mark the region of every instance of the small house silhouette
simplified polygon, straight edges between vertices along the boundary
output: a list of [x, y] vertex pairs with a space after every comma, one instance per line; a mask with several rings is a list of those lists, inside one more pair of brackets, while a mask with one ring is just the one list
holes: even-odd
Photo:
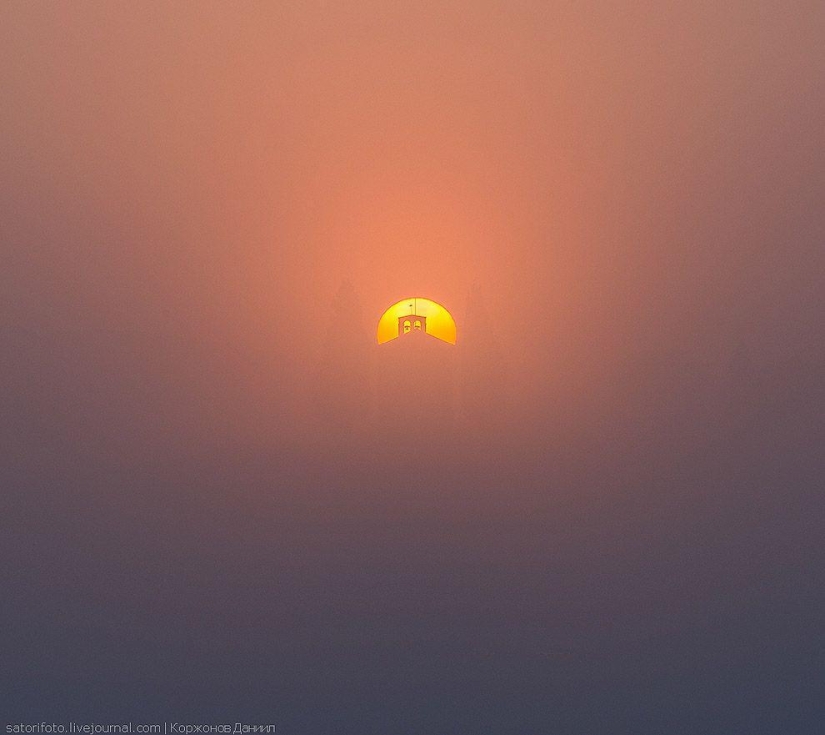
[[398, 318], [398, 336], [400, 337], [411, 333], [412, 332], [422, 332], [426, 333], [426, 317], [412, 314]]

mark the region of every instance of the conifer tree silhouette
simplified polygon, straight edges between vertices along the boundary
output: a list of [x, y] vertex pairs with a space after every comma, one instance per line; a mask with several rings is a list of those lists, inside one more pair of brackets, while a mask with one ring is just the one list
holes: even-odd
[[468, 296], [466, 315], [460, 343], [462, 357], [460, 399], [464, 416], [471, 426], [478, 428], [489, 426], [502, 415], [507, 393], [506, 385], [507, 369], [505, 358], [495, 334], [495, 328], [488, 310], [480, 287], [475, 283]]
[[332, 429], [347, 429], [363, 423], [369, 411], [370, 385], [369, 335], [365, 328], [360, 300], [351, 282], [343, 281], [331, 305], [327, 331], [318, 378], [317, 404], [322, 420]]

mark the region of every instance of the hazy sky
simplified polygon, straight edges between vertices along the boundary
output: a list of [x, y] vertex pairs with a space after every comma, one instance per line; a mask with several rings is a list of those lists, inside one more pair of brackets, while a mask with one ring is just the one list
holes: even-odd
[[[45, 356], [70, 384], [69, 369], [116, 392], [148, 386], [169, 411], [164, 391], [195, 405], [199, 388], [235, 402], [278, 381], [289, 381], [319, 354], [336, 288], [348, 277], [359, 292], [370, 329], [386, 306], [410, 294], [427, 295], [447, 305], [461, 322], [470, 285], [479, 283], [522, 386], [546, 393], [551, 372], [568, 369], [600, 381], [616, 366], [650, 350], [690, 350], [716, 366], [734, 341], [755, 339], [754, 309], [778, 313], [770, 336], [821, 316], [823, 144], [823, 11], [820, 3], [636, 3], [621, 7], [571, 3], [355, 3], [250, 4], [9, 3], [1, 12], [3, 324], [39, 373]], [[247, 386], [227, 394], [226, 375]]]
[[[327, 641], [306, 630], [315, 619], [347, 652], [334, 659], [345, 673], [365, 632], [353, 621], [384, 620], [393, 662], [393, 592], [370, 613], [347, 596], [363, 587], [336, 553], [337, 538], [356, 561], [367, 586], [398, 576], [398, 588], [433, 614], [423, 648], [454, 673], [479, 666], [456, 621], [463, 614], [487, 631], [515, 693], [498, 713], [523, 712], [520, 735], [545, 721], [527, 702], [541, 681], [556, 680], [557, 690], [604, 696], [595, 671], [620, 683], [617, 659], [652, 621], [673, 649], [644, 666], [647, 685], [691, 655], [678, 647], [682, 611], [677, 580], [708, 604], [704, 612], [730, 621], [753, 604], [751, 632], [766, 635], [777, 608], [761, 607], [754, 559], [764, 537], [789, 570], [823, 556], [815, 541], [822, 515], [811, 511], [817, 477], [816, 433], [822, 428], [825, 317], [825, 5], [822, 2], [4, 2], [0, 8], [0, 435], [9, 461], [2, 484], [14, 488], [14, 615], [22, 641], [40, 628], [26, 628], [30, 601], [52, 590], [56, 572], [34, 571], [41, 558], [77, 572], [99, 606], [79, 601], [74, 623], [56, 623], [43, 611], [45, 639], [88, 641], [84, 626], [149, 631], [177, 584], [221, 598], [238, 579], [297, 640]], [[471, 288], [477, 285], [506, 365], [510, 430], [495, 445], [528, 445], [531, 459], [464, 480], [459, 463], [423, 477], [346, 463], [317, 468], [310, 452], [283, 458], [304, 430], [341, 282], [349, 281], [361, 302], [365, 344], [386, 307], [411, 295], [430, 297], [450, 309], [458, 322], [459, 346]], [[217, 661], [221, 644], [241, 671], [239, 639], [263, 650], [272, 642], [264, 622], [245, 609], [231, 614], [225, 639], [217, 617], [195, 618], [198, 634], [215, 635], [217, 649], [194, 655]], [[302, 677], [286, 685], [281, 713], [312, 711], [311, 689], [328, 692], [326, 679], [313, 678], [321, 650], [284, 647]], [[611, 599], [626, 567], [652, 573], [656, 612], [638, 618], [630, 638], [609, 638], [614, 611], [619, 618], [646, 596], [644, 584]], [[62, 672], [86, 644], [39, 657], [19, 690], [21, 711], [36, 716], [41, 687], [66, 703], [57, 679], [39, 678], [51, 661]], [[557, 592], [554, 645], [577, 662], [567, 673], [550, 674], [528, 656]], [[798, 657], [752, 659], [740, 650], [718, 670], [767, 670], [784, 662], [796, 683]], [[90, 662], [76, 694], [91, 719], [95, 701], [112, 701]], [[154, 644], [185, 650], [190, 609], [172, 605], [169, 639]], [[674, 563], [652, 572], [631, 537], [663, 543]], [[693, 669], [658, 702], [663, 712], [705, 677]], [[254, 459], [211, 455], [213, 465], [186, 465], [225, 443], [248, 448]], [[270, 519], [277, 497], [302, 506], [301, 522]], [[711, 655], [725, 634], [692, 627], [699, 650]], [[198, 529], [218, 534], [219, 578], [207, 574], [218, 552], [198, 546]], [[793, 610], [811, 610], [815, 572], [788, 573], [809, 594]], [[121, 675], [144, 698], [154, 664]], [[463, 587], [462, 558], [486, 565], [477, 587]], [[112, 535], [97, 548], [74, 544], [105, 520]], [[611, 485], [610, 508], [588, 518], [585, 501]], [[811, 620], [787, 628], [788, 650], [802, 651]], [[747, 590], [718, 602], [729, 564]], [[131, 601], [119, 574], [135, 575], [148, 603]], [[288, 576], [283, 593], [264, 594], [269, 568]], [[156, 572], [172, 561], [174, 583], [133, 565], [143, 553]], [[304, 575], [323, 582], [327, 596], [301, 598]], [[402, 523], [399, 540], [376, 534], [373, 520]], [[378, 680], [386, 662], [374, 639], [367, 665]], [[190, 686], [188, 701], [221, 689], [217, 680]], [[38, 556], [31, 538], [47, 538], [55, 527], [65, 531]], [[437, 659], [446, 635], [463, 652], [454, 659]], [[277, 552], [267, 547], [267, 522], [284, 534]], [[364, 711], [333, 704], [371, 733]], [[427, 681], [427, 658], [409, 664], [415, 681]], [[93, 582], [105, 554], [111, 590]], [[440, 608], [440, 594], [459, 588], [457, 607]], [[495, 692], [493, 672], [482, 667], [480, 691]], [[694, 543], [715, 549], [708, 574]], [[169, 685], [184, 668], [168, 661], [161, 679]], [[385, 499], [381, 483], [398, 483], [399, 501]], [[180, 546], [153, 542], [182, 527]], [[673, 479], [674, 496], [658, 495], [663, 476]], [[554, 732], [578, 732], [572, 713]], [[550, 512], [544, 482], [564, 508]], [[681, 519], [671, 540], [658, 524]], [[773, 512], [799, 510], [768, 529]], [[440, 733], [435, 705], [423, 721]], [[324, 504], [353, 504], [340, 518]], [[376, 559], [411, 559], [403, 570]], [[117, 671], [115, 646], [102, 672]], [[434, 543], [418, 546], [416, 533], [434, 534]], [[302, 560], [280, 568], [277, 553]], [[474, 690], [463, 678], [455, 701]], [[658, 497], [649, 515], [633, 510]], [[801, 537], [796, 553], [780, 539]]]

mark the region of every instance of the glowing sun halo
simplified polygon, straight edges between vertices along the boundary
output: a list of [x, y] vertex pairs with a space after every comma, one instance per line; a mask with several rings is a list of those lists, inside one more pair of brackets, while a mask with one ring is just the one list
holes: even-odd
[[405, 316], [418, 316], [425, 317], [425, 333], [451, 344], [456, 344], [456, 325], [452, 316], [445, 307], [432, 300], [420, 297], [411, 297], [395, 303], [386, 310], [379, 321], [377, 329], [377, 338], [378, 344], [382, 344], [398, 337], [398, 319]]

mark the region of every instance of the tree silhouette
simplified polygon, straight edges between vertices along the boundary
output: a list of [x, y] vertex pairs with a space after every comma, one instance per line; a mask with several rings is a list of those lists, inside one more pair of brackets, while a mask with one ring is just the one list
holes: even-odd
[[343, 281], [331, 305], [327, 332], [318, 377], [317, 406], [324, 424], [332, 428], [351, 428], [364, 422], [369, 411], [370, 383], [369, 334], [365, 328], [360, 300], [351, 282]]
[[479, 428], [492, 425], [502, 414], [507, 393], [506, 383], [507, 369], [505, 358], [495, 334], [495, 327], [485, 303], [481, 289], [478, 285], [473, 285], [468, 296], [467, 308], [460, 341], [462, 359], [460, 395], [462, 411], [472, 427]]

